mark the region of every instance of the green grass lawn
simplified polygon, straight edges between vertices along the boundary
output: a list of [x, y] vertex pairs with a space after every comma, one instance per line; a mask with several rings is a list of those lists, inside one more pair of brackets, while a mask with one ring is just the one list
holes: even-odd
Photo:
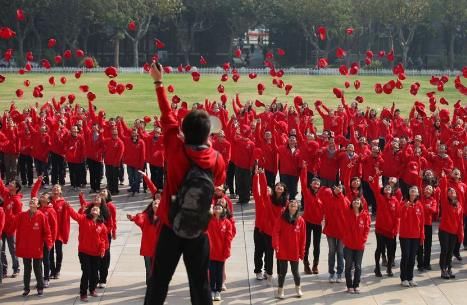
[[[301, 95], [306, 102], [310, 104], [319, 99], [331, 106], [336, 105], [339, 101], [332, 92], [333, 87], [344, 89], [344, 81], [349, 80], [352, 86], [344, 91], [349, 103], [358, 95], [364, 96], [365, 102], [359, 106], [363, 108], [367, 106], [374, 107], [380, 110], [384, 107], [390, 107], [393, 100], [406, 116], [415, 100], [429, 103], [425, 92], [436, 91], [435, 87], [429, 84], [429, 77], [407, 78], [404, 82], [404, 88], [400, 90], [395, 89], [391, 95], [382, 94], [378, 95], [374, 92], [374, 84], [378, 82], [384, 83], [393, 78], [389, 76], [380, 77], [366, 76], [357, 77], [331, 76], [283, 76], [283, 82], [293, 84], [293, 89], [289, 96], [285, 96], [285, 91], [273, 86], [271, 76], [258, 76], [255, 80], [250, 80], [247, 75], [241, 75], [240, 80], [236, 83], [231, 80], [224, 82], [220, 81], [220, 75], [202, 75], [199, 82], [193, 82], [190, 74], [168, 74], [163, 77], [165, 86], [172, 84], [175, 88], [175, 92], [180, 98], [190, 104], [194, 102], [204, 102], [205, 97], [211, 100], [219, 100], [219, 95], [216, 89], [220, 83], [224, 85], [226, 93], [231, 100], [239, 92], [241, 101], [259, 99], [268, 105], [276, 96], [279, 101], [292, 105], [294, 95]], [[72, 74], [66, 75], [54, 74], [57, 85], [53, 86], [49, 85], [48, 79], [52, 74], [29, 73], [25, 75], [11, 74], [3, 74], [7, 80], [0, 85], [0, 106], [5, 110], [14, 99], [20, 109], [28, 105], [33, 105], [37, 102], [43, 103], [54, 96], [58, 98], [73, 92], [77, 98], [75, 102], [87, 106], [86, 94], [79, 91], [78, 86], [87, 84], [97, 96], [95, 103], [96, 107], [105, 109], [109, 117], [119, 115], [124, 116], [127, 121], [147, 115], [153, 115], [159, 113], [154, 92], [154, 86], [149, 74], [121, 73], [116, 80], [123, 83], [132, 83], [135, 88], [131, 91], [125, 91], [122, 96], [108, 94], [107, 85], [109, 79], [102, 73], [93, 73], [83, 74], [78, 81]], [[451, 79], [445, 87], [445, 91], [437, 94], [438, 98], [444, 96], [450, 103], [450, 108], [458, 100], [463, 98], [455, 89]], [[44, 99], [36, 99], [32, 97], [33, 87], [42, 83], [44, 87]], [[415, 98], [409, 93], [410, 85], [417, 80], [422, 84], [418, 94]], [[265, 83], [266, 89], [264, 94], [259, 97], [256, 87], [259, 82]], [[25, 91], [22, 99], [16, 98], [15, 92], [19, 87]], [[352, 85], [355, 79], [361, 80], [361, 88], [356, 91]], [[66, 76], [69, 81], [63, 86], [59, 81], [61, 76]], [[29, 88], [24, 87], [23, 83], [27, 78], [31, 83]]]

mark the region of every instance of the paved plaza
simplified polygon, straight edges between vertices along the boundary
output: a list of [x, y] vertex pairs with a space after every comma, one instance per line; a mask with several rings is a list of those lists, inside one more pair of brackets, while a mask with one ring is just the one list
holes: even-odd
[[[441, 279], [438, 264], [439, 246], [436, 227], [433, 231], [434, 237], [432, 260], [433, 271], [420, 273], [415, 269], [415, 279], [420, 286], [416, 288], [404, 288], [400, 287], [399, 270], [396, 266], [394, 278], [376, 278], [373, 273], [376, 242], [372, 231], [364, 254], [361, 290], [361, 295], [350, 295], [345, 292], [345, 284], [328, 284], [327, 263], [327, 244], [325, 236], [322, 237], [321, 248], [320, 275], [302, 275], [302, 288], [304, 295], [301, 299], [295, 298], [295, 291], [291, 274], [286, 279], [285, 293], [286, 299], [280, 300], [274, 299], [274, 289], [267, 286], [266, 281], [257, 281], [254, 277], [253, 255], [254, 247], [253, 241], [254, 203], [246, 206], [234, 205], [237, 230], [237, 235], [232, 244], [232, 256], [227, 262], [227, 291], [222, 294], [223, 300], [217, 304], [354, 304], [358, 305], [373, 304], [402, 304], [419, 305], [424, 304], [437, 305], [452, 304], [467, 305], [467, 299], [463, 289], [467, 289], [467, 254], [463, 262], [454, 262], [457, 279], [447, 281]], [[139, 252], [141, 233], [137, 226], [125, 218], [127, 213], [134, 214], [142, 210], [150, 201], [149, 194], [141, 194], [131, 197], [126, 194], [126, 188], [121, 187], [121, 195], [113, 197], [117, 208], [118, 227], [117, 238], [111, 245], [111, 263], [107, 288], [97, 290], [99, 297], [89, 299], [89, 304], [107, 304], [120, 305], [143, 304], [145, 289], [144, 261]], [[37, 304], [60, 305], [79, 304], [79, 282], [81, 274], [77, 251], [78, 247], [77, 243], [78, 225], [72, 220], [70, 242], [64, 248], [64, 260], [60, 279], [50, 281], [50, 287], [45, 289], [43, 297], [39, 298], [33, 288], [29, 297], [22, 297], [23, 286], [22, 282], [23, 272], [22, 261], [20, 276], [15, 279], [5, 278], [0, 288], [0, 305]], [[170, 285], [167, 304], [180, 305], [190, 304], [187, 279], [182, 259]], [[77, 192], [68, 191], [69, 187], [65, 187], [65, 196], [75, 208], [79, 206]], [[24, 189], [25, 197], [23, 203], [27, 203], [30, 189]], [[398, 247], [396, 261], [398, 266], [400, 258], [400, 250]], [[32, 275], [31, 288], [35, 285], [34, 275]], [[12, 272], [10, 263], [8, 273]], [[303, 264], [299, 267], [303, 272]]]

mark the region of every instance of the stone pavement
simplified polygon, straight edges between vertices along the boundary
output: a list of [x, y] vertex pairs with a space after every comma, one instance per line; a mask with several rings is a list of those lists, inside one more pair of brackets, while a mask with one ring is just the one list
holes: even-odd
[[[463, 264], [455, 262], [454, 267], [457, 279], [446, 281], [441, 279], [438, 265], [439, 247], [436, 228], [434, 228], [432, 263], [434, 271], [421, 273], [415, 270], [415, 279], [420, 285], [416, 288], [404, 288], [400, 287], [399, 270], [396, 266], [394, 278], [376, 278], [373, 273], [374, 263], [373, 255], [376, 245], [373, 230], [371, 234], [364, 254], [361, 290], [361, 295], [349, 295], [345, 292], [345, 284], [330, 284], [327, 280], [327, 245], [326, 238], [322, 236], [321, 247], [320, 275], [302, 275], [303, 298], [299, 299], [294, 296], [295, 291], [291, 274], [287, 276], [285, 289], [286, 299], [278, 300], [274, 298], [274, 291], [272, 287], [268, 287], [265, 281], [258, 281], [254, 278], [253, 249], [254, 204], [243, 206], [235, 205], [235, 214], [237, 229], [237, 234], [232, 246], [232, 256], [227, 262], [227, 291], [222, 294], [223, 301], [217, 304], [356, 304], [360, 305], [371, 304], [399, 304], [422, 305], [467, 304], [463, 289], [467, 287], [467, 278], [466, 257]], [[142, 210], [150, 202], [148, 193], [130, 197], [126, 194], [126, 187], [121, 187], [121, 195], [113, 197], [117, 208], [118, 227], [117, 238], [111, 245], [111, 263], [107, 288], [98, 290], [99, 298], [89, 298], [89, 304], [113, 304], [122, 305], [143, 304], [145, 286], [144, 260], [139, 255], [140, 237], [140, 229], [126, 218], [127, 213], [133, 214]], [[22, 297], [23, 286], [22, 282], [23, 272], [22, 261], [20, 275], [17, 279], [6, 278], [0, 286], [0, 305], [35, 304], [64, 305], [81, 303], [79, 299], [79, 282], [81, 273], [77, 253], [77, 224], [72, 220], [70, 243], [64, 246], [64, 259], [60, 280], [50, 280], [50, 288], [45, 289], [44, 296], [39, 298], [32, 289], [30, 297]], [[187, 278], [182, 259], [170, 285], [167, 304], [179, 305], [190, 304]], [[69, 187], [65, 187], [65, 196], [75, 208], [79, 207], [77, 192], [70, 192]], [[30, 189], [25, 189], [24, 205], [28, 202]], [[398, 265], [400, 258], [400, 250], [398, 247], [396, 260]], [[34, 275], [32, 275], [31, 288], [35, 285]], [[301, 263], [300, 270], [304, 271]]]

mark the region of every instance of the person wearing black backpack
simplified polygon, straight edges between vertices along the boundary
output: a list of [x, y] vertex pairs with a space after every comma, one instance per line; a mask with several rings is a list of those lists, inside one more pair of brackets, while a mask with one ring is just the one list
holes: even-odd
[[160, 232], [156, 243], [152, 271], [146, 292], [145, 305], [163, 305], [166, 298], [169, 283], [175, 271], [182, 253], [188, 276], [192, 305], [212, 305], [212, 299], [208, 277], [209, 257], [209, 242], [206, 232], [207, 226], [211, 217], [211, 202], [215, 186], [223, 185], [225, 180], [225, 164], [221, 154], [214, 150], [208, 140], [211, 127], [209, 115], [203, 110], [194, 110], [187, 114], [182, 123], [180, 132], [179, 123], [176, 114], [171, 108], [162, 80], [161, 66], [154, 62], [151, 67], [150, 74], [154, 81], [159, 106], [161, 113], [160, 119], [162, 127], [166, 157], [167, 174], [160, 204], [156, 214], [160, 220]]

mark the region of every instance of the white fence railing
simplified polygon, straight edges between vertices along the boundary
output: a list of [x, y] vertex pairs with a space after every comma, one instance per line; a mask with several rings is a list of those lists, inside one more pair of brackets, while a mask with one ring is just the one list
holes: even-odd
[[[322, 69], [302, 68], [295, 68], [283, 68], [285, 74], [292, 75], [340, 75], [339, 69], [335, 68]], [[41, 68], [33, 68], [32, 72], [39, 73], [73, 73], [79, 70], [83, 71], [85, 73], [101, 73], [106, 69], [101, 67], [90, 69], [75, 67], [53, 67], [50, 69]], [[421, 76], [442, 75], [455, 76], [461, 74], [460, 70], [405, 70], [407, 76]], [[380, 76], [392, 75], [393, 73], [391, 69], [365, 69], [363, 68], [359, 70], [359, 75]], [[247, 68], [243, 67], [236, 70], [241, 74], [255, 73], [259, 75], [269, 74], [269, 68]], [[197, 71], [204, 74], [221, 74], [225, 71], [220, 67], [201, 68], [193, 67], [191, 71]], [[144, 73], [143, 67], [121, 67], [118, 69], [120, 73]], [[0, 67], [0, 73], [18, 73], [19, 68], [15, 67]], [[187, 72], [178, 72], [177, 67], [173, 67], [173, 73], [175, 74]]]

